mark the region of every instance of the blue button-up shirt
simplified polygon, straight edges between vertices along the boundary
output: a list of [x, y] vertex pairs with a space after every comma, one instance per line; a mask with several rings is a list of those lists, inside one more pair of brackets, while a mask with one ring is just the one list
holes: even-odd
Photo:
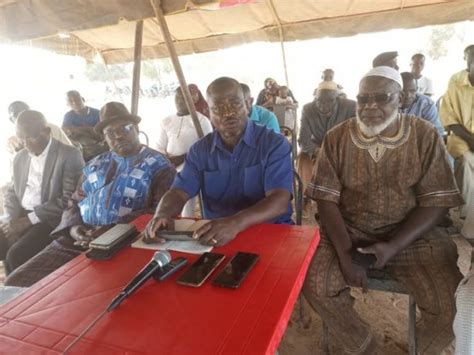
[[261, 125], [265, 126], [270, 129], [274, 130], [275, 132], [280, 133], [280, 128], [277, 117], [274, 113], [267, 109], [261, 106], [253, 105], [250, 114], [250, 119], [254, 122]]
[[401, 109], [402, 113], [414, 115], [418, 117], [428, 121], [432, 123], [436, 128], [441, 137], [445, 136], [445, 131], [443, 126], [441, 123], [436, 106], [433, 100], [427, 96], [417, 93], [414, 101], [409, 107], [405, 109]]
[[[283, 136], [272, 131], [249, 120], [246, 126], [243, 136], [232, 152], [226, 149], [218, 132], [214, 131], [193, 145], [186, 156], [184, 168], [175, 178], [173, 187], [184, 191], [192, 198], [202, 191], [205, 218], [214, 219], [233, 215], [242, 210], [250, 207], [265, 198], [265, 193], [275, 189], [284, 189], [292, 193], [292, 175], [291, 150], [289, 143]], [[291, 223], [291, 204], [289, 203], [287, 212], [269, 223]]]

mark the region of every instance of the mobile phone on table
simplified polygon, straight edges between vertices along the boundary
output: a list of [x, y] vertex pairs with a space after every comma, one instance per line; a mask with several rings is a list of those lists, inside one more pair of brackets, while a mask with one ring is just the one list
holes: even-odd
[[192, 237], [194, 233], [193, 231], [178, 231], [162, 230], [158, 230], [157, 235], [160, 239], [161, 238], [168, 240], [185, 241], [190, 241], [194, 240]]
[[197, 287], [201, 286], [210, 275], [219, 265], [223, 261], [225, 257], [223, 254], [205, 252], [178, 278], [177, 283], [188, 286]]
[[257, 254], [242, 252], [238, 252], [229, 262], [224, 268], [216, 277], [211, 284], [218, 286], [235, 289], [239, 287], [250, 271], [255, 265], [259, 258]]

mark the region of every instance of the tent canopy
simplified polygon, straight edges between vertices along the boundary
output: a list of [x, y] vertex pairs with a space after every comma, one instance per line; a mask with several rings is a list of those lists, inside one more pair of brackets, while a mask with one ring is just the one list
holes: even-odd
[[[399, 28], [412, 28], [426, 25], [441, 24], [474, 19], [474, 0], [468, 0], [300, 0], [192, 0], [162, 0], [162, 5], [177, 52], [181, 55], [217, 50], [255, 41], [291, 41], [330, 36], [334, 37]], [[59, 53], [81, 56], [91, 61], [99, 52], [107, 63], [119, 63], [133, 60], [135, 21], [144, 19], [142, 59], [168, 57], [164, 40], [149, 0], [0, 0], [0, 41], [27, 44], [55, 51]], [[222, 7], [226, 3], [243, 3], [238, 6]]]

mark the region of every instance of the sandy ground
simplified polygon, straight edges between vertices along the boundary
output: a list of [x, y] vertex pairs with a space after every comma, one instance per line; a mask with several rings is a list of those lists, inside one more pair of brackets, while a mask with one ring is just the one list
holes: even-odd
[[[362, 318], [372, 326], [379, 348], [378, 353], [385, 355], [398, 355], [407, 354], [408, 314], [408, 297], [403, 295], [373, 291], [364, 294], [358, 289], [353, 289], [352, 293], [356, 300], [355, 306]], [[320, 347], [322, 335], [322, 323], [318, 315], [307, 304], [305, 308], [309, 313], [311, 320], [309, 327], [305, 329], [299, 313], [300, 305], [298, 301], [291, 317], [285, 334], [279, 348], [279, 355], [291, 355], [322, 354]], [[458, 262], [462, 272], [466, 273], [470, 266], [470, 257], [471, 247], [460, 235], [452, 235], [457, 244], [460, 257]], [[331, 354], [341, 354], [342, 350], [338, 346], [336, 336], [331, 336], [330, 341]], [[4, 272], [2, 263], [0, 263], [0, 285], [4, 283]], [[304, 224], [316, 225], [313, 217], [304, 219]], [[460, 226], [459, 220], [454, 216], [455, 225]], [[313, 216], [313, 211], [309, 211], [308, 216]], [[447, 350], [446, 354], [453, 354]]]

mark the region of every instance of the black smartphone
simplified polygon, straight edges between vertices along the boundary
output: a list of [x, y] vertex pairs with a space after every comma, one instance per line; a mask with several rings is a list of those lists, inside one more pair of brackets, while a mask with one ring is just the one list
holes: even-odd
[[224, 259], [226, 257], [222, 254], [212, 253], [207, 252], [202, 254], [200, 258], [193, 263], [178, 279], [177, 282], [180, 284], [188, 286], [197, 287], [201, 286], [210, 275], [218, 266]]
[[365, 254], [361, 253], [355, 249], [351, 250], [352, 262], [366, 269], [366, 270], [370, 268], [374, 265], [377, 260], [374, 254]]
[[256, 263], [260, 257], [256, 254], [243, 252], [238, 252], [229, 262], [213, 281], [212, 284], [218, 286], [236, 289], [239, 287], [242, 282]]

